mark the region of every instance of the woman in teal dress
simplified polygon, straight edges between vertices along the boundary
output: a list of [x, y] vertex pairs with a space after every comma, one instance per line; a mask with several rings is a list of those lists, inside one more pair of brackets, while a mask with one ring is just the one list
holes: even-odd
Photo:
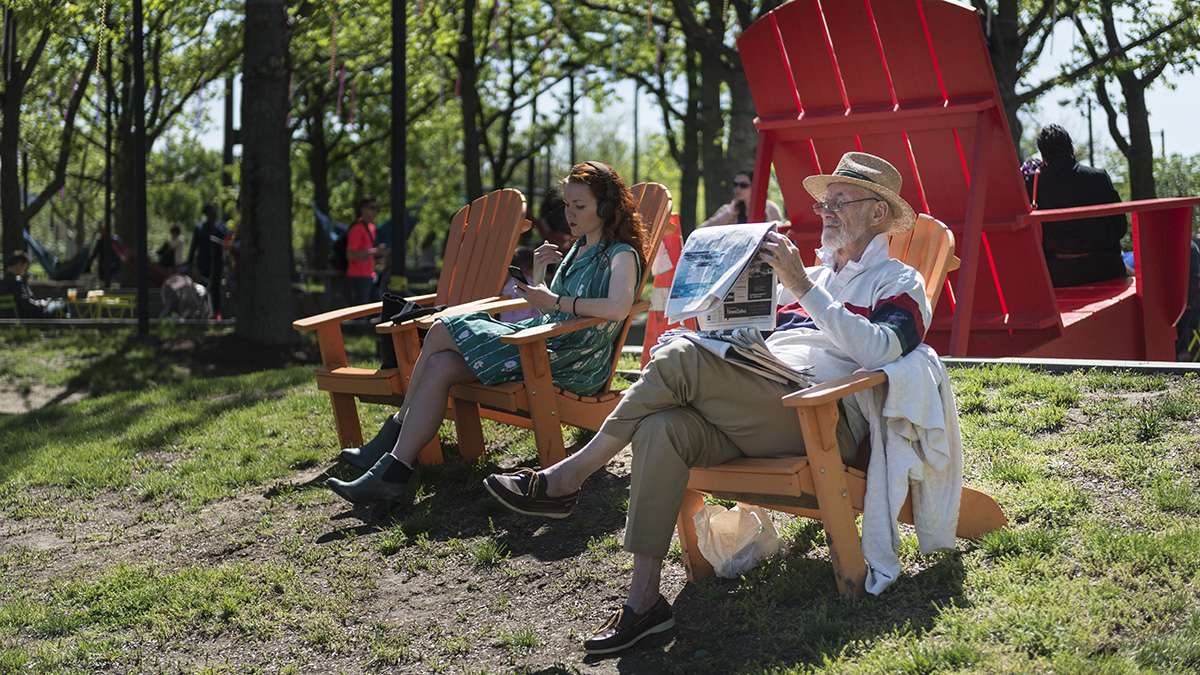
[[[540, 315], [515, 323], [501, 321], [483, 313], [439, 319], [427, 333], [400, 412], [389, 418], [374, 439], [360, 448], [343, 449], [339, 459], [367, 471], [355, 481], [328, 480], [326, 484], [339, 495], [354, 503], [391, 501], [404, 494], [419, 450], [435, 436], [442, 420], [450, 386], [473, 382], [493, 384], [522, 379], [518, 347], [501, 343], [499, 338], [524, 329], [581, 317], [601, 317], [609, 320], [592, 328], [550, 338], [546, 341], [554, 384], [581, 395], [592, 395], [601, 389], [608, 378], [616, 337], [637, 296], [637, 287], [646, 258], [646, 233], [630, 191], [616, 172], [600, 162], [586, 162], [574, 166], [563, 182], [566, 218], [576, 242], [565, 255], [553, 244], [544, 244], [535, 251], [532, 285], [517, 284], [518, 292]], [[557, 263], [559, 268], [549, 286], [544, 284], [546, 266]]]

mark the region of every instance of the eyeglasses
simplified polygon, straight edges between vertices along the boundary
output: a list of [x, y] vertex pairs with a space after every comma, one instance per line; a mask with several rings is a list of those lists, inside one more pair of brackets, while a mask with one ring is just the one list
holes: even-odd
[[825, 210], [833, 213], [837, 213], [843, 210], [847, 205], [865, 201], [882, 201], [882, 199], [877, 197], [859, 199], [846, 201], [817, 201], [812, 204], [812, 209], [815, 214], [820, 215], [821, 211]]
[[751, 182], [735, 181], [732, 183], [734, 187], [743, 189], [747, 189], [751, 187]]

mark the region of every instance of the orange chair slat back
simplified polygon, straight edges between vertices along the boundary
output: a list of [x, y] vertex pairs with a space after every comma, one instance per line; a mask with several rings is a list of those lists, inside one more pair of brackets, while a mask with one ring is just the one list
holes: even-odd
[[448, 235], [442, 275], [439, 280], [437, 302], [441, 304], [459, 304], [499, 293], [503, 286], [507, 268], [520, 234], [525, 212], [525, 197], [516, 189], [501, 189], [479, 197], [457, 214]]

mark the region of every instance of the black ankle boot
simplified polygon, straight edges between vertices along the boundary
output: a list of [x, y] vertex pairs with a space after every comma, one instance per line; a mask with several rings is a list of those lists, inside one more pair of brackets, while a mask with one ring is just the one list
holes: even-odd
[[398, 460], [391, 453], [386, 453], [365, 473], [354, 481], [346, 482], [333, 478], [328, 479], [324, 484], [341, 497], [354, 504], [362, 504], [398, 501], [407, 495], [410, 486], [409, 482], [414, 470]]
[[393, 449], [400, 433], [401, 424], [395, 420], [395, 416], [389, 416], [374, 438], [360, 448], [346, 448], [341, 450], [338, 459], [360, 469], [366, 470], [373, 466], [382, 456]]

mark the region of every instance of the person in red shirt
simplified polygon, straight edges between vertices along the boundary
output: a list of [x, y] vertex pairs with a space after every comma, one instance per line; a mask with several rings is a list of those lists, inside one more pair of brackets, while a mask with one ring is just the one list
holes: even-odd
[[346, 275], [348, 281], [352, 306], [370, 302], [374, 294], [374, 282], [375, 278], [374, 259], [379, 250], [375, 244], [376, 238], [376, 227], [373, 221], [378, 212], [378, 205], [374, 197], [362, 197], [356, 204], [356, 219], [349, 227], [346, 246], [348, 263]]

